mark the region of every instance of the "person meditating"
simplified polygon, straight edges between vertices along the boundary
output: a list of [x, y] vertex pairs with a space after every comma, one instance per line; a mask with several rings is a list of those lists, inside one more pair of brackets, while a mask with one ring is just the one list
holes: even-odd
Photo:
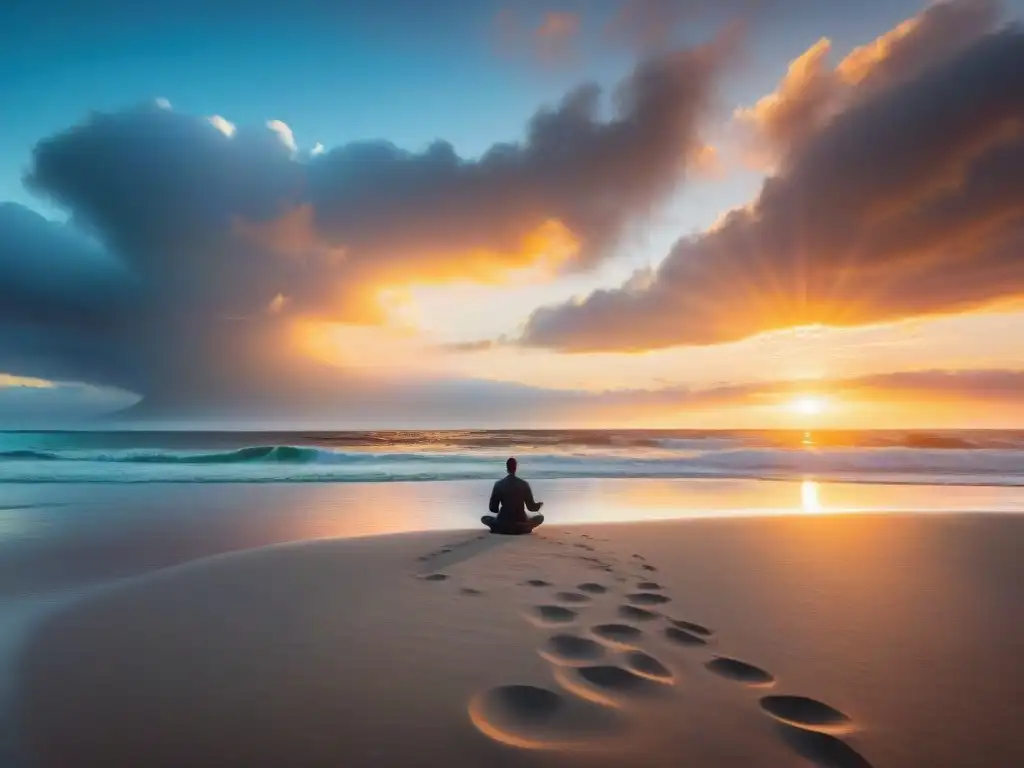
[[544, 503], [535, 501], [529, 483], [516, 475], [517, 461], [514, 457], [506, 461], [507, 476], [494, 484], [489, 503], [490, 514], [481, 518], [483, 523], [490, 528], [492, 533], [515, 535], [529, 533], [544, 521], [543, 515], [526, 516], [527, 510], [532, 513], [538, 512]]

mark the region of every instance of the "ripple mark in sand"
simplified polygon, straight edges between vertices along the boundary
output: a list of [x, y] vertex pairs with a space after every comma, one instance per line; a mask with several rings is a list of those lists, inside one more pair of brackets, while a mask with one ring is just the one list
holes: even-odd
[[770, 673], [751, 664], [733, 658], [723, 657], [716, 657], [704, 665], [708, 670], [724, 678], [752, 686], [765, 686], [774, 683], [774, 678]]

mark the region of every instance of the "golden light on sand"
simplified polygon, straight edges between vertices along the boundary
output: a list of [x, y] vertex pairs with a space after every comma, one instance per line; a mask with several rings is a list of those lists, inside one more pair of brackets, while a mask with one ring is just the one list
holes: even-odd
[[819, 497], [819, 487], [817, 482], [813, 480], [804, 480], [801, 484], [801, 508], [804, 513], [818, 513], [822, 511], [822, 508]]
[[822, 397], [814, 395], [800, 395], [789, 403], [789, 407], [795, 412], [808, 416], [821, 414], [826, 409], [826, 401]]

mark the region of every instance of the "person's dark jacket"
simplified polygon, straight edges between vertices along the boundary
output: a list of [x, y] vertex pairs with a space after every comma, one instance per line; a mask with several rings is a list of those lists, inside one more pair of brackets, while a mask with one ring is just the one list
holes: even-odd
[[540, 510], [541, 504], [535, 501], [529, 483], [515, 475], [510, 474], [494, 484], [489, 504], [491, 513], [496, 515], [501, 522], [523, 522], [527, 521], [526, 511], [535, 512]]

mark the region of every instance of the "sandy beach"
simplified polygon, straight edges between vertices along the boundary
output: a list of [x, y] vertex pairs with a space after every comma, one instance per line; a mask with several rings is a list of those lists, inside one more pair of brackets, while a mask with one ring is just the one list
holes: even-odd
[[1018, 732], [1024, 628], [1018, 589], [1024, 581], [1024, 516], [1007, 514], [894, 514], [731, 518], [543, 528], [529, 537], [497, 537], [474, 531], [420, 533], [294, 543], [214, 556], [115, 583], [54, 612], [31, 632], [15, 665], [14, 709], [28, 765], [57, 766], [597, 765], [618, 766], [1012, 766], [1024, 764], [1024, 740]]

